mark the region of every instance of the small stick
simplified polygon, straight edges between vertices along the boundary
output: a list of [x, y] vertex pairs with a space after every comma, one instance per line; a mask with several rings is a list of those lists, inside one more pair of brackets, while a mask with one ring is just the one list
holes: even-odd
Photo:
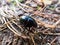
[[14, 29], [12, 29], [7, 23], [7, 27], [15, 34], [23, 38], [30, 38], [25, 36], [24, 36], [19, 33], [15, 32]]
[[21, 26], [17, 25], [17, 23], [15, 21], [11, 21], [18, 26], [22, 31], [23, 29]]
[[26, 12], [29, 12], [27, 11], [22, 7], [20, 6], [18, 0], [15, 0], [17, 4], [17, 6]]
[[43, 33], [41, 34], [50, 35], [55, 35], [60, 36], [60, 33]]
[[52, 44], [57, 38], [56, 36], [51, 42], [50, 44]]
[[48, 27], [51, 28], [55, 28], [55, 25], [50, 25], [43, 22], [39, 20], [35, 19], [38, 24], [44, 26], [48, 28]]
[[12, 27], [10, 28], [14, 29], [14, 32], [15, 30], [18, 34], [22, 34], [21, 33], [17, 31], [9, 21], [8, 20], [8, 24]]
[[55, 26], [60, 23], [60, 18], [56, 23], [52, 24], [55, 25]]
[[11, 25], [9, 26], [10, 22], [8, 21], [6, 24], [7, 27], [14, 33], [19, 36], [23, 38], [30, 38], [27, 36], [20, 35], [22, 34], [17, 32], [19, 31], [16, 32], [16, 29], [15, 31], [13, 27], [13, 30], [10, 26], [13, 26]]
[[33, 35], [30, 34], [32, 40], [34, 45], [36, 45], [34, 39], [33, 40]]
[[43, 33], [49, 30], [51, 28], [49, 28], [47, 29], [41, 32], [43, 32]]
[[6, 29], [8, 27], [3, 27], [5, 28], [0, 29], [0, 31], [2, 31]]

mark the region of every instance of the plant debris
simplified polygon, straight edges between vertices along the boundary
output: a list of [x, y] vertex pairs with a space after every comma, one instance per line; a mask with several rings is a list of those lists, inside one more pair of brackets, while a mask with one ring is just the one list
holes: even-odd
[[[0, 0], [0, 45], [60, 45], [60, 0]], [[29, 16], [33, 18], [36, 22], [37, 23], [37, 27], [35, 28], [36, 27], [31, 27], [30, 32], [29, 29], [21, 25], [19, 21], [20, 17], [24, 15]]]

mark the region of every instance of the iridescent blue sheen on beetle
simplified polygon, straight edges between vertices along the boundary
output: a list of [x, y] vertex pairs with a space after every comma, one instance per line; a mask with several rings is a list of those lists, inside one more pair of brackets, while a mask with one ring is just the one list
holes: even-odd
[[30, 27], [28, 28], [33, 27], [37, 27], [37, 23], [36, 22], [32, 17], [28, 16], [21, 16], [20, 19], [20, 24], [24, 26], [25, 27]]

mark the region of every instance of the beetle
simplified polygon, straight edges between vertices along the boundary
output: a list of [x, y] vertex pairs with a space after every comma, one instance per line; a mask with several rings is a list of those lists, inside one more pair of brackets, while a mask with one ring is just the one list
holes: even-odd
[[24, 27], [28, 27], [30, 30], [31, 27], [35, 27], [36, 28], [37, 27], [37, 23], [36, 22], [32, 17], [28, 16], [24, 15], [26, 16], [21, 16], [20, 19], [20, 24], [24, 26]]

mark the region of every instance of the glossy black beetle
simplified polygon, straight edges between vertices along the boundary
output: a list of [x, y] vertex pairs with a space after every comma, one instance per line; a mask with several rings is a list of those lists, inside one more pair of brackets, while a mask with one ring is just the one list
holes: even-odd
[[33, 27], [37, 27], [37, 23], [36, 22], [32, 17], [28, 16], [21, 16], [20, 20], [20, 24], [21, 24], [25, 27], [29, 27], [27, 28]]

